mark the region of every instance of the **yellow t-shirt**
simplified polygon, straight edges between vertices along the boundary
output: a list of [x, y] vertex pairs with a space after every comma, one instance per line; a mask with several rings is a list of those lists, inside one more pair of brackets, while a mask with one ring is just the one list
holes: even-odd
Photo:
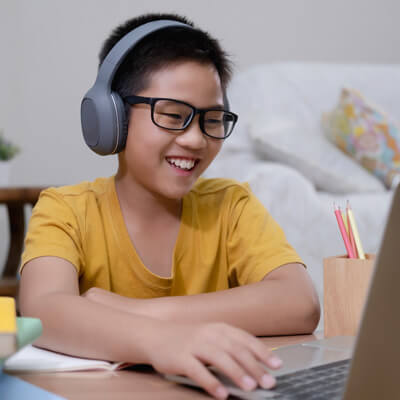
[[158, 276], [147, 269], [136, 252], [125, 225], [115, 187], [114, 176], [76, 185], [44, 190], [33, 210], [25, 242], [21, 271], [28, 260], [43, 256], [56, 256], [67, 260], [74, 265], [78, 273], [81, 294], [92, 287], [102, 288], [128, 297], [143, 298], [196, 294], [226, 289], [259, 281], [269, 272], [283, 264], [302, 261], [286, 240], [283, 231], [252, 193], [247, 184], [225, 179], [199, 179], [193, 188], [183, 199], [181, 224], [173, 255], [172, 275], [168, 278]]

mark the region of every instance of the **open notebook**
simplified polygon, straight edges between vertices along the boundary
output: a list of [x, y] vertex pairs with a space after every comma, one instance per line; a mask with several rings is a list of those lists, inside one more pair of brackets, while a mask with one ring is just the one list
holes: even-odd
[[133, 364], [122, 362], [112, 363], [106, 361], [74, 357], [38, 348], [31, 345], [28, 345], [20, 350], [5, 361], [3, 367], [4, 371], [15, 372], [33, 373], [54, 372], [79, 371], [94, 370], [104, 370], [113, 371], [125, 368]]

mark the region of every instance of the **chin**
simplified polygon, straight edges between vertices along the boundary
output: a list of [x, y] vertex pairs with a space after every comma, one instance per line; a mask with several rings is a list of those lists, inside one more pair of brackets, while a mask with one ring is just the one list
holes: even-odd
[[182, 185], [171, 186], [162, 191], [161, 194], [165, 197], [172, 200], [181, 200], [184, 196], [188, 194], [194, 185], [196, 181], [194, 181], [193, 184], [189, 185], [181, 186]]

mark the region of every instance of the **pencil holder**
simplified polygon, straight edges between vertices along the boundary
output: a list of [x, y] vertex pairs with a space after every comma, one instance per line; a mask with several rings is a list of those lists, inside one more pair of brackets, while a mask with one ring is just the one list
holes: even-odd
[[323, 297], [324, 307], [324, 337], [348, 335], [352, 336], [356, 335], [363, 307], [373, 270], [375, 259], [375, 255], [371, 254], [366, 254], [366, 259], [353, 259], [346, 256], [340, 256], [325, 258], [323, 262], [324, 272], [324, 293]]

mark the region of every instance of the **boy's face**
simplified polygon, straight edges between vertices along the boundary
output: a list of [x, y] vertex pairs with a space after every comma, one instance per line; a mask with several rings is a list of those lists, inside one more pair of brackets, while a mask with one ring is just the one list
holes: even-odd
[[[151, 106], [146, 104], [132, 105], [126, 147], [121, 156], [132, 184], [137, 185], [157, 195], [171, 199], [180, 199], [189, 191], [197, 179], [209, 165], [218, 153], [222, 145], [222, 140], [210, 138], [202, 133], [199, 126], [199, 115], [197, 114], [191, 124], [182, 132], [176, 132], [158, 127], [151, 121]], [[136, 95], [147, 97], [161, 97], [179, 100], [189, 103], [197, 108], [206, 108], [218, 106], [223, 106], [223, 94], [218, 73], [213, 65], [188, 61], [170, 65], [157, 71], [151, 76], [149, 87]]]

